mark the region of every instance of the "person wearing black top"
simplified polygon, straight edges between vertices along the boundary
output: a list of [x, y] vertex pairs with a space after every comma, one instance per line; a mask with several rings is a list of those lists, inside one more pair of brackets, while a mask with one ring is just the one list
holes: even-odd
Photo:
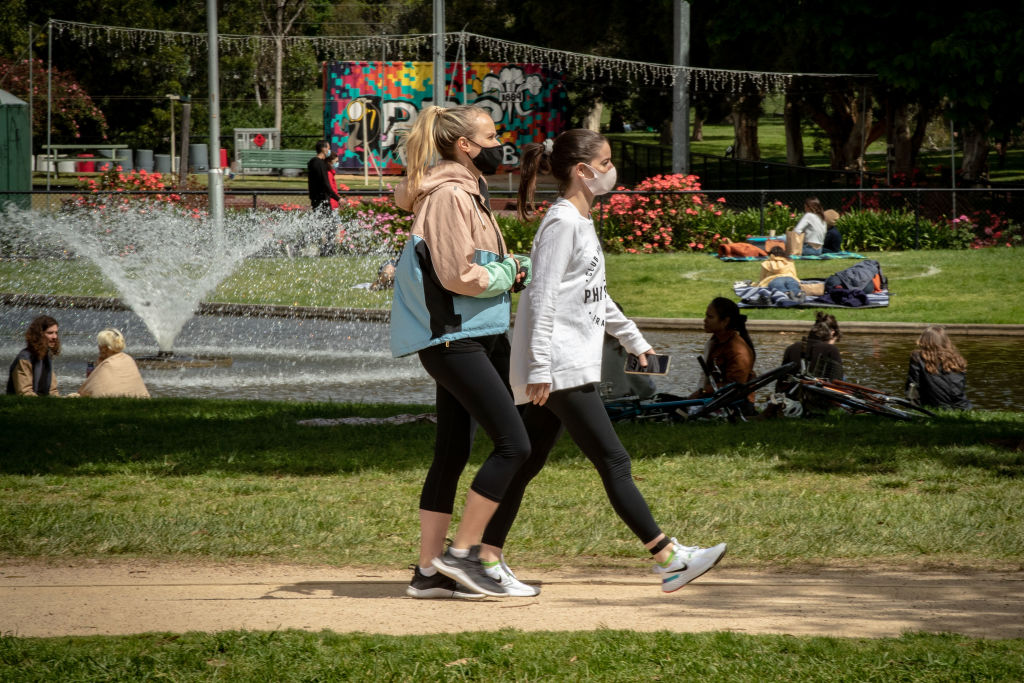
[[[841, 356], [835, 344], [842, 338], [835, 316], [818, 311], [815, 323], [805, 338], [788, 346], [784, 352], [782, 363], [801, 362], [801, 374], [830, 379], [843, 379], [844, 374]], [[780, 379], [776, 384], [776, 392], [785, 392], [793, 385], [789, 382]]]
[[319, 140], [315, 146], [316, 154], [307, 164], [307, 177], [309, 198], [312, 210], [325, 212], [330, 210], [330, 198], [340, 202], [340, 197], [329, 181], [326, 159], [330, 151], [330, 144], [324, 140]]

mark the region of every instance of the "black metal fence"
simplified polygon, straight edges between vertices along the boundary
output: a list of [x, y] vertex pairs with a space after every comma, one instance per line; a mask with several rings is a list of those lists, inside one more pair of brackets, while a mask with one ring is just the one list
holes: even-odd
[[[792, 188], [807, 189], [849, 187], [873, 184], [885, 178], [883, 174], [802, 167], [773, 162], [751, 161], [691, 152], [690, 172], [700, 177], [702, 187], [706, 189], [752, 190]], [[623, 184], [634, 185], [645, 178], [672, 173], [672, 150], [668, 146], [637, 143], [623, 140], [610, 140], [613, 161], [619, 173], [619, 179]]]
[[[842, 214], [858, 210], [911, 213], [917, 219], [939, 222], [965, 216], [975, 221], [980, 214], [985, 217], [998, 216], [1001, 221], [1024, 226], [1024, 188], [875, 188], [869, 189], [818, 187], [814, 188], [756, 189], [705, 189], [690, 191], [616, 191], [599, 197], [594, 209], [599, 230], [605, 206], [616, 196], [641, 195], [645, 196], [700, 195], [703, 200], [715, 203], [721, 209], [735, 212], [757, 210], [764, 228], [764, 216], [781, 204], [800, 217], [806, 199], [817, 196], [825, 209], [833, 209]], [[0, 191], [0, 206], [11, 201], [25, 208], [60, 210], [70, 198], [100, 195], [145, 196], [176, 194], [187, 197], [191, 204], [204, 204], [208, 193], [204, 190], [124, 191], [85, 192], [81, 190], [63, 189], [16, 191]], [[263, 209], [288, 204], [293, 208], [305, 208], [309, 203], [303, 188], [293, 190], [275, 189], [224, 190], [225, 206], [230, 209]], [[491, 189], [493, 204], [498, 211], [512, 213], [515, 190]], [[391, 196], [392, 189], [347, 190], [338, 194], [350, 197], [370, 197]], [[555, 191], [537, 190], [537, 201], [554, 199]]]

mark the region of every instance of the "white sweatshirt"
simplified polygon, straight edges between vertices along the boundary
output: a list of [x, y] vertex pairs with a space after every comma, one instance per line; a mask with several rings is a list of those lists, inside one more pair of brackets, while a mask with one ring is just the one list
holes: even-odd
[[534, 240], [531, 255], [533, 270], [533, 280], [520, 296], [512, 337], [510, 382], [517, 405], [528, 402], [525, 391], [527, 384], [550, 383], [552, 392], [600, 381], [603, 339], [606, 329], [631, 353], [638, 354], [651, 348], [634, 324], [621, 313], [607, 293], [604, 256], [592, 220], [581, 215], [574, 205], [560, 197], [551, 207], [543, 219]]
[[824, 220], [816, 214], [808, 212], [804, 214], [794, 229], [798, 233], [804, 233], [805, 237], [805, 244], [813, 244], [820, 248], [823, 243], [825, 235], [827, 231], [827, 226]]

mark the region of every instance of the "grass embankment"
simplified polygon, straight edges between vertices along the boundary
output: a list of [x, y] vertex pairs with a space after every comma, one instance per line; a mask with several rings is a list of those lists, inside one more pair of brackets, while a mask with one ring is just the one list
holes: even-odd
[[[1020, 254], [1013, 250], [991, 248], [982, 250], [885, 252], [864, 254], [879, 261], [890, 282], [891, 300], [889, 308], [842, 311], [843, 320], [866, 321], [1003, 324], [1024, 322], [1024, 307], [1013, 293], [1024, 290], [1024, 268], [1020, 268]], [[607, 256], [609, 291], [632, 317], [702, 318], [708, 302], [717, 295], [733, 298], [732, 282], [757, 278], [760, 266], [758, 262], [723, 262], [707, 254], [611, 255]], [[353, 283], [373, 279], [379, 260], [364, 257], [249, 259], [208, 298], [212, 301], [262, 304], [389, 308], [389, 294], [350, 288]], [[117, 292], [92, 265], [83, 261], [0, 261], [0, 292], [116, 297]], [[857, 262], [852, 260], [810, 261], [797, 261], [798, 274], [806, 278], [824, 278]], [[760, 319], [803, 320], [813, 318], [813, 311], [785, 309], [751, 310], [749, 316]]]
[[[414, 509], [433, 440], [433, 425], [302, 427], [295, 421], [308, 417], [379, 416], [429, 407], [185, 400], [47, 400], [0, 397], [0, 556], [43, 560], [140, 557], [158, 560], [255, 561], [401, 567], [415, 557], [418, 534]], [[729, 541], [731, 567], [801, 567], [825, 565], [959, 569], [1020, 569], [1024, 560], [1022, 413], [980, 413], [943, 416], [931, 424], [899, 424], [868, 417], [833, 416], [819, 421], [767, 424], [621, 425], [618, 432], [634, 457], [634, 475], [665, 529], [691, 542]], [[1024, 640], [992, 641], [953, 636], [915, 635], [879, 640], [597, 630], [573, 633], [506, 632], [410, 637], [294, 632], [230, 632], [77, 638], [0, 638], [0, 679], [25, 680], [382, 680], [653, 680], [684, 677], [720, 681], [807, 680], [1020, 680], [1024, 673]], [[649, 560], [608, 506], [593, 467], [564, 439], [530, 489], [508, 545], [517, 567], [572, 565], [643, 572]], [[467, 473], [468, 478], [490, 450], [481, 437]]]
[[[6, 514], [0, 520], [0, 555], [44, 558], [128, 556], [403, 566], [415, 555], [419, 535], [414, 511], [433, 442], [433, 424], [310, 427], [296, 425], [298, 419], [430, 410], [425, 406], [375, 406], [163, 399], [144, 402], [124, 400], [26, 400], [0, 396], [0, 499]], [[840, 416], [814, 421], [745, 424], [621, 425], [619, 434], [635, 459], [634, 473], [665, 530], [693, 542], [730, 541], [730, 564], [750, 567], [842, 563], [980, 568], [1021, 567], [1024, 562], [1024, 521], [1014, 512], [1024, 506], [1024, 456], [1019, 449], [1024, 430], [1024, 413], [979, 413], [944, 416], [929, 424], [903, 424], [866, 417]], [[596, 473], [568, 439], [563, 439], [531, 489], [509, 545], [519, 565], [545, 567], [575, 564], [638, 566], [644, 554], [607, 504]], [[490, 443], [478, 438], [472, 468], [486, 456]]]

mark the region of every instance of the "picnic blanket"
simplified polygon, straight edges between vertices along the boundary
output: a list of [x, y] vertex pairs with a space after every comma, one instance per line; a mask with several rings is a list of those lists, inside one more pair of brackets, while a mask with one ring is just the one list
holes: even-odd
[[[863, 308], [888, 307], [889, 303], [889, 290], [870, 293], [865, 293], [859, 290], [843, 290], [834, 295], [826, 291], [825, 295], [817, 297], [807, 297], [802, 300], [791, 299], [785, 292], [757, 286], [749, 281], [736, 281], [733, 286], [734, 292], [740, 300], [738, 304], [739, 308], [764, 308], [781, 307], [810, 308], [819, 307], [850, 308], [854, 307]], [[813, 281], [801, 281], [802, 285]]]
[[[864, 256], [854, 252], [849, 252], [843, 251], [841, 252], [827, 253], [819, 255], [793, 255], [788, 258], [795, 260], [824, 260], [847, 259], [864, 259]], [[754, 257], [748, 256], [744, 257], [734, 256], [718, 256], [713, 254], [722, 261], [760, 261], [765, 260], [765, 257]]]

